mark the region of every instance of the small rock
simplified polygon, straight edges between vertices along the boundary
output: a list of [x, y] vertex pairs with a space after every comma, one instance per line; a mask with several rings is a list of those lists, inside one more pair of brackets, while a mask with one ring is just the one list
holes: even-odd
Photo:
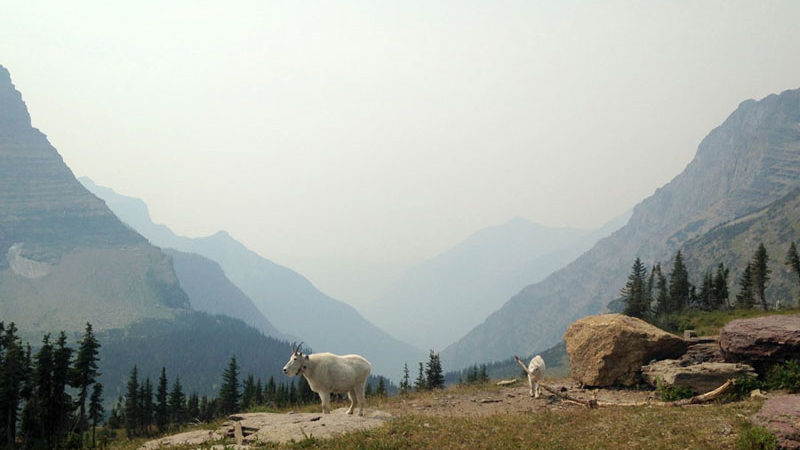
[[321, 418], [321, 416], [318, 416], [314, 417], [308, 420], [311, 422], [319, 421]]
[[497, 403], [502, 401], [501, 400], [489, 398], [487, 398], [480, 401], [481, 404], [493, 403]]
[[751, 390], [750, 397], [752, 399], [762, 399], [767, 398], [765, 392], [760, 389], [756, 389], [752, 391]]
[[697, 332], [696, 334], [695, 330], [685, 330], [683, 334], [683, 338], [686, 340], [697, 338]]

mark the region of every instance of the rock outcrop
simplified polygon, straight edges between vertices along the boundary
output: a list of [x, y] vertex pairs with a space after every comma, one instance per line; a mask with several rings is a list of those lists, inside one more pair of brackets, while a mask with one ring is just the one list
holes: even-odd
[[784, 449], [800, 449], [800, 395], [779, 395], [766, 400], [760, 411], [753, 416], [752, 422], [767, 429], [775, 434], [778, 439], [779, 448]]
[[726, 361], [733, 362], [745, 362], [753, 366], [760, 374], [771, 365], [788, 359], [800, 357], [800, 315], [774, 315], [757, 318], [734, 320], [725, 325], [720, 332], [719, 344]]
[[641, 382], [641, 367], [653, 360], [678, 358], [686, 351], [687, 345], [685, 341], [639, 319], [617, 314], [584, 317], [570, 325], [564, 337], [570, 360], [571, 376], [580, 383], [589, 386], [609, 386], [616, 385], [631, 386]]
[[642, 367], [642, 377], [651, 385], [657, 388], [659, 381], [671, 387], [677, 386], [689, 388], [696, 394], [709, 392], [719, 387], [729, 379], [735, 379], [741, 376], [756, 377], [755, 370], [746, 364], [736, 363], [704, 362], [697, 364], [684, 365], [678, 360], [670, 360], [657, 361]]

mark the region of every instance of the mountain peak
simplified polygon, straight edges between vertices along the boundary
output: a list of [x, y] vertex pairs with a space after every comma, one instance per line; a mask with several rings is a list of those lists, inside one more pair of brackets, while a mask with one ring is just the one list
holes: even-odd
[[9, 71], [0, 64], [0, 141], [5, 141], [15, 134], [16, 131], [26, 130], [26, 134], [30, 132], [31, 120], [26, 106], [22, 99], [21, 93], [16, 89], [11, 79]]

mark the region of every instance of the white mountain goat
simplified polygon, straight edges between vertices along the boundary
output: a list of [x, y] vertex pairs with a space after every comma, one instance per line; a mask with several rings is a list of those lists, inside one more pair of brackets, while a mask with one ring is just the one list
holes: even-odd
[[519, 357], [515, 355], [514, 357], [519, 364], [523, 367], [528, 376], [530, 391], [529, 395], [538, 399], [540, 395], [540, 389], [539, 382], [546, 368], [543, 358], [539, 355], [534, 356], [527, 367], [525, 365]]
[[330, 414], [330, 393], [347, 393], [351, 403], [346, 414], [352, 414], [356, 402], [359, 407], [359, 416], [363, 416], [365, 401], [365, 388], [368, 377], [371, 371], [371, 364], [363, 357], [359, 355], [346, 355], [342, 356], [329, 353], [302, 354], [301, 345], [292, 344], [292, 353], [290, 359], [283, 368], [283, 372], [290, 376], [303, 375], [307, 380], [311, 390], [319, 394], [322, 403], [323, 413]]

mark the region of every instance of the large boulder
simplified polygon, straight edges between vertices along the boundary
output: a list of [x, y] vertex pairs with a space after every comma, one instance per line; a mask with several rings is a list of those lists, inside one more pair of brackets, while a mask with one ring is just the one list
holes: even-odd
[[641, 381], [641, 367], [653, 360], [678, 358], [686, 351], [687, 345], [685, 341], [639, 319], [618, 314], [606, 314], [582, 318], [570, 325], [564, 336], [570, 360], [570, 368], [572, 377], [581, 384], [589, 386], [635, 385]]
[[761, 410], [752, 417], [751, 421], [757, 425], [764, 427], [776, 435], [778, 439], [779, 448], [786, 449], [800, 449], [800, 396], [796, 395], [778, 395], [770, 398], [766, 400]]
[[673, 387], [677, 386], [689, 388], [694, 392], [700, 394], [712, 391], [730, 379], [735, 379], [742, 376], [756, 377], [754, 369], [746, 364], [734, 363], [706, 362], [686, 365], [681, 360], [660, 360], [642, 367], [642, 375], [645, 380], [654, 387], [658, 386], [659, 381], [667, 386]]
[[726, 361], [731, 362], [745, 362], [753, 366], [761, 373], [772, 364], [799, 357], [800, 353], [800, 315], [775, 315], [756, 318], [735, 320], [725, 325], [720, 332], [719, 344]]

